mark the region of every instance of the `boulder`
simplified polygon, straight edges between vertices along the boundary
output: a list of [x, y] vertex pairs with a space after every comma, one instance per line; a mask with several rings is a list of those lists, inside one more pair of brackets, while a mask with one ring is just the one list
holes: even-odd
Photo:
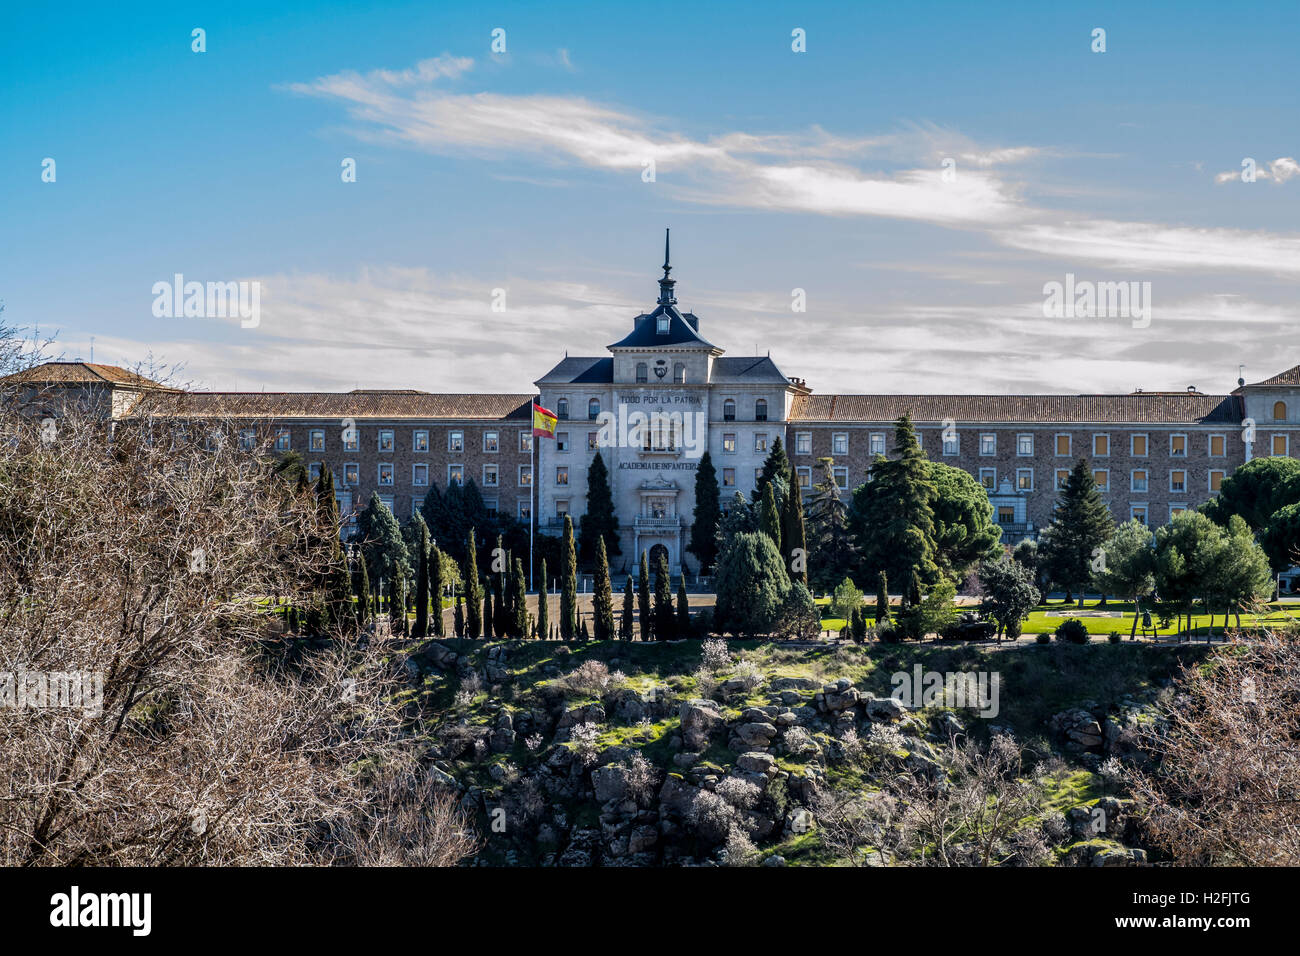
[[867, 716], [874, 721], [891, 721], [900, 720], [907, 715], [908, 709], [903, 703], [892, 697], [867, 698], [865, 702], [865, 711]]
[[760, 752], [747, 752], [740, 755], [736, 761], [736, 765], [739, 769], [756, 773], [760, 773], [769, 777], [777, 775], [778, 769], [775, 759], [770, 755]]
[[596, 800], [601, 803], [616, 800], [621, 801], [626, 796], [628, 785], [626, 768], [615, 766], [604, 766], [592, 771], [592, 784]]
[[774, 725], [764, 722], [741, 723], [736, 729], [736, 737], [751, 750], [768, 748], [779, 733]]
[[712, 701], [700, 699], [685, 701], [680, 708], [681, 732], [684, 746], [689, 750], [699, 751], [706, 748], [711, 738], [723, 728], [724, 724], [723, 718]]

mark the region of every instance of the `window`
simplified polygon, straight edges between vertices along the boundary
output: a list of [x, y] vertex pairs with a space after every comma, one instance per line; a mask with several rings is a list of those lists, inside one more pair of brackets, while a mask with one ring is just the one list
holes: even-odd
[[635, 383], [648, 383], [648, 367], [646, 362], [637, 362], [635, 368]]
[[559, 432], [557, 431], [555, 435], [556, 447], [556, 452], [567, 452], [569, 449], [569, 436], [568, 432]]
[[798, 484], [801, 489], [807, 489], [811, 487], [811, 468], [807, 466], [796, 467], [796, 472]]
[[1146, 505], [1132, 505], [1130, 508], [1130, 516], [1131, 520], [1136, 520], [1145, 526], [1148, 522], [1148, 514]]
[[1110, 453], [1109, 434], [1097, 434], [1093, 436], [1093, 457], [1108, 457]]
[[982, 456], [991, 456], [996, 455], [996, 434], [983, 433], [979, 437], [979, 454]]
[[239, 441], [240, 447], [244, 450], [251, 450], [255, 447], [256, 441], [256, 431], [253, 429], [245, 429], [240, 431], [240, 436]]
[[454, 453], [463, 453], [464, 449], [464, 431], [456, 430], [448, 432], [448, 440], [447, 451]]
[[684, 363], [679, 362], [674, 364], [673, 377], [674, 384], [685, 384], [686, 380], [686, 367]]
[[1146, 457], [1148, 453], [1148, 436], [1145, 434], [1136, 434], [1131, 436], [1131, 455], [1135, 457]]
[[840, 489], [847, 489], [848, 485], [848, 468], [844, 466], [836, 466], [832, 468], [833, 477], [836, 484]]
[[345, 486], [352, 487], [359, 485], [359, 463], [353, 462], [343, 464], [343, 482]]
[[1131, 482], [1130, 487], [1132, 491], [1140, 492], [1144, 492], [1148, 490], [1148, 473], [1144, 470], [1136, 470], [1131, 472]]
[[309, 432], [309, 450], [313, 452], [321, 452], [325, 450], [325, 433], [323, 429], [314, 429]]
[[601, 409], [599, 398], [590, 398], [588, 405], [588, 420], [595, 420], [599, 417]]
[[520, 520], [526, 522], [531, 519], [531, 503], [528, 498], [518, 499], [517, 506], [517, 513]]
[[735, 421], [736, 415], [736, 405], [735, 401], [731, 399], [727, 399], [723, 405], [723, 420], [728, 422]]
[[1067, 434], [1057, 434], [1055, 437], [1055, 455], [1059, 457], [1064, 456], [1069, 456], [1071, 453], [1071, 436]]
[[569, 404], [567, 398], [560, 398], [557, 403], [556, 409], [557, 419], [566, 420], [569, 418]]
[[1186, 511], [1186, 504], [1170, 504], [1169, 515], [1171, 521], [1176, 517]]
[[733, 433], [723, 433], [722, 446], [724, 454], [734, 454], [736, 451], [736, 435]]
[[394, 484], [394, 476], [393, 465], [390, 463], [379, 463], [377, 467], [378, 476], [377, 483], [382, 486], [390, 486]]
[[495, 498], [484, 498], [484, 506], [489, 515], [494, 517], [497, 516], [499, 509], [498, 500]]
[[765, 399], [758, 399], [755, 403], [755, 409], [754, 420], [760, 422], [764, 422], [768, 420], [767, 403]]
[[949, 433], [946, 428], [942, 434], [942, 454], [946, 456], [954, 456], [959, 453], [960, 441], [960, 435], [955, 433]]
[[1013, 506], [1000, 505], [998, 508], [997, 523], [1004, 525], [1010, 525], [1015, 523], [1015, 510]]
[[427, 453], [429, 450], [429, 431], [421, 429], [413, 431], [412, 438], [412, 451], [418, 453]]
[[562, 522], [563, 518], [569, 515], [569, 501], [565, 499], [563, 500], [556, 500], [554, 505], [555, 509], [555, 517]]
[[1276, 401], [1273, 407], [1273, 419], [1281, 421], [1286, 420], [1287, 416], [1287, 407], [1285, 401]]
[[886, 454], [886, 437], [885, 433], [879, 432], [869, 434], [869, 453], [874, 456]]
[[1108, 469], [1098, 469], [1093, 471], [1093, 479], [1099, 491], [1104, 493], [1109, 491], [1109, 473]]
[[1023, 491], [1033, 491], [1033, 469], [1022, 468], [1017, 470], [1017, 489]]
[[1209, 436], [1209, 455], [1212, 457], [1226, 457], [1226, 436], [1219, 434]]
[[1274, 435], [1272, 438], [1272, 456], [1287, 456], [1289, 453], [1289, 436], [1283, 435]]
[[1222, 482], [1225, 476], [1225, 472], [1221, 470], [1211, 470], [1208, 474], [1208, 491], [1216, 493], [1220, 491]]
[[459, 485], [463, 485], [464, 481], [464, 466], [461, 464], [450, 464], [448, 467], [448, 485], [454, 484]]
[[290, 450], [290, 433], [286, 431], [282, 431], [276, 434], [274, 445], [276, 451], [286, 451]]
[[1187, 451], [1187, 436], [1184, 434], [1172, 434], [1170, 437], [1170, 453], [1171, 457], [1186, 457]]
[[1017, 434], [1017, 455], [1022, 457], [1033, 456], [1034, 452], [1033, 434]]
[[723, 473], [722, 486], [728, 488], [735, 487], [736, 482], [735, 477], [735, 468], [724, 468]]
[[849, 438], [848, 433], [842, 432], [832, 434], [832, 454], [837, 455], [844, 455], [848, 453]]
[[668, 334], [670, 327], [670, 316], [665, 313], [657, 317], [657, 334]]
[[995, 468], [979, 468], [979, 480], [982, 487], [987, 491], [996, 491], [997, 473]]
[[567, 486], [569, 483], [569, 470], [567, 466], [557, 466], [556, 471], [555, 485], [560, 486]]
[[530, 453], [533, 447], [533, 437], [530, 430], [519, 431], [519, 452]]
[[1055, 489], [1059, 491], [1063, 489], [1065, 486], [1070, 474], [1069, 470], [1065, 469], [1057, 469], [1055, 472]]
[[318, 480], [320, 477], [322, 466], [322, 462], [311, 462], [308, 466], [308, 471], [309, 479], [314, 482]]
[[518, 478], [517, 482], [520, 487], [527, 487], [532, 485], [532, 465], [520, 465], [518, 471]]
[[483, 465], [482, 480], [484, 487], [498, 487], [499, 483], [499, 478], [498, 465], [494, 463]]
[[766, 433], [757, 433], [754, 437], [754, 449], [755, 453], [766, 453], [768, 450], [768, 438]]
[[395, 505], [395, 496], [391, 494], [381, 494], [379, 497], [382, 504], [391, 512]]
[[483, 434], [483, 449], [485, 453], [497, 453], [499, 450], [499, 433], [496, 431], [485, 431]]
[[797, 432], [795, 436], [795, 448], [796, 454], [805, 455], [811, 454], [811, 440], [812, 436], [810, 432]]
[[342, 433], [343, 447], [345, 451], [357, 451], [359, 448], [359, 429], [354, 425], [344, 428]]
[[380, 429], [378, 433], [378, 451], [383, 452], [392, 452], [394, 449], [394, 432], [390, 429]]
[[599, 447], [599, 432], [587, 432], [587, 446], [588, 450], [597, 450]]
[[1183, 470], [1171, 470], [1170, 475], [1170, 492], [1185, 493], [1186, 489], [1186, 472]]
[[428, 463], [417, 463], [412, 465], [412, 485], [417, 486], [428, 486]]

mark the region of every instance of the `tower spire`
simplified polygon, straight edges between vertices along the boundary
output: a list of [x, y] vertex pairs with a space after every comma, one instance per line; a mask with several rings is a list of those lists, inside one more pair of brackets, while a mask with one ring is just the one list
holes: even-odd
[[664, 275], [659, 281], [660, 291], [658, 302], [661, 306], [675, 305], [677, 301], [674, 294], [675, 279], [670, 278], [671, 267], [670, 262], [670, 230], [666, 227], [665, 234], [665, 260], [663, 265]]

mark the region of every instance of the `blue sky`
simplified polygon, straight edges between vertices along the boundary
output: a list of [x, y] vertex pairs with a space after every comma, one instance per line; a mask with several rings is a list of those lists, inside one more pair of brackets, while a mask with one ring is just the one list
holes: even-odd
[[[182, 365], [178, 378], [204, 387], [265, 390], [370, 387], [522, 391], [565, 352], [597, 354], [653, 301], [664, 226], [672, 226], [679, 298], [702, 316], [704, 334], [734, 355], [763, 350], [819, 391], [1126, 391], [1134, 387], [1230, 389], [1241, 363], [1254, 381], [1299, 362], [1295, 285], [1299, 272], [1296, 49], [1300, 4], [1253, 4], [1248, 11], [1207, 4], [611, 4], [225, 4], [13, 9], [0, 34], [0, 292], [7, 321], [57, 332], [64, 355], [114, 363]], [[1117, 319], [1044, 319], [1042, 286], [1069, 273], [1094, 281], [1150, 281], [1153, 319], [1145, 329]], [[264, 291], [258, 328], [219, 318], [154, 318], [152, 285], [178, 272], [197, 281], [259, 280]], [[1263, 172], [1252, 184], [1237, 175], [1246, 156]], [[342, 158], [356, 159], [357, 183], [340, 182]], [[192, 28], [206, 29], [207, 52], [191, 52]], [[1090, 51], [1093, 28], [1106, 29], [1106, 53]], [[806, 290], [807, 312], [791, 312], [792, 289]], [[791, 51], [792, 29], [806, 30], [807, 52]], [[491, 52], [493, 29], [506, 30], [506, 53]], [[41, 182], [43, 158], [56, 160], [56, 182]], [[490, 310], [496, 288], [506, 289], [506, 312]], [[655, 182], [642, 181], [642, 162], [653, 158]], [[941, 180], [942, 160], [955, 161], [955, 179]]]

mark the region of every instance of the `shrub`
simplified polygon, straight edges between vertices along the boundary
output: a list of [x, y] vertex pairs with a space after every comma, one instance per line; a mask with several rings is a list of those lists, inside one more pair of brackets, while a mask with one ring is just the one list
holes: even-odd
[[1080, 644], [1086, 644], [1089, 640], [1089, 635], [1086, 627], [1080, 619], [1070, 618], [1058, 625], [1055, 631], [1055, 636], [1058, 641]]
[[1051, 635], [1047, 633], [1039, 633], [1036, 637], [1036, 643], [1041, 644], [1048, 644], [1051, 639]]
[[717, 670], [730, 665], [731, 660], [726, 641], [720, 638], [705, 639], [701, 646], [703, 667], [713, 670]]
[[903, 632], [893, 623], [883, 625], [877, 629], [877, 637], [880, 642], [890, 644], [901, 643], [904, 639]]
[[1112, 629], [1108, 636], [1108, 641], [1113, 644], [1117, 644], [1122, 642], [1122, 636], [1120, 632]]

